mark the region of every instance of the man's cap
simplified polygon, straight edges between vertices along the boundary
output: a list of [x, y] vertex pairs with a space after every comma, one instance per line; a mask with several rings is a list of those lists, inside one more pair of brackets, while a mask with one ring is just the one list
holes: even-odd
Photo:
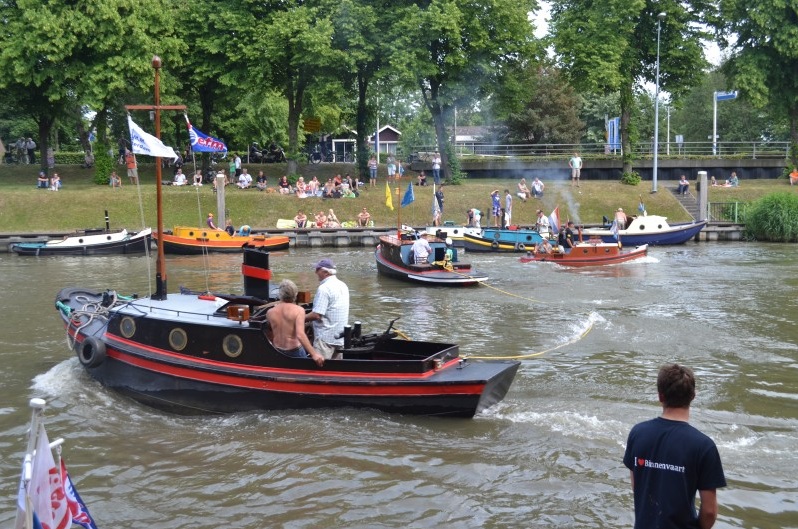
[[321, 259], [319, 262], [314, 265], [314, 269], [317, 270], [322, 268], [335, 270], [333, 269], [336, 269], [336, 267], [332, 260], [325, 258], [326, 259]]

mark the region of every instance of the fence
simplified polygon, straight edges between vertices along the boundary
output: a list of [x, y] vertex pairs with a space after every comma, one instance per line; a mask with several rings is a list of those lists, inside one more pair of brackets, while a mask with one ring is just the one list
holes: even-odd
[[[568, 157], [577, 151], [583, 156], [608, 158], [621, 157], [621, 149], [611, 149], [607, 144], [488, 144], [476, 142], [458, 142], [454, 147], [456, 153], [463, 157]], [[770, 142], [750, 141], [748, 142], [719, 142], [715, 145], [711, 142], [660, 142], [658, 154], [661, 157], [684, 158], [690, 157], [755, 159], [760, 158], [788, 158], [790, 142], [784, 141]], [[632, 144], [632, 149], [636, 157], [645, 159], [653, 156], [653, 142]], [[412, 151], [417, 159], [426, 160], [437, 150], [437, 146], [414, 146]]]
[[707, 203], [708, 220], [711, 222], [729, 222], [737, 224], [744, 224], [748, 208], [748, 204], [739, 202], [720, 202], [716, 203]]

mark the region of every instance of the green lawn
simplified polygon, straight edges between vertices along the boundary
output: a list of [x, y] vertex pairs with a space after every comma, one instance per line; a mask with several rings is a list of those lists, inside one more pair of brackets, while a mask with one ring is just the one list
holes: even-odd
[[[93, 171], [74, 166], [56, 166], [65, 187], [58, 193], [35, 188], [38, 166], [0, 166], [0, 219], [3, 233], [61, 231], [103, 226], [105, 209], [109, 211], [112, 226], [137, 229], [143, 225], [155, 226], [155, 171], [152, 165], [140, 165], [141, 187], [132, 186], [123, 175], [123, 187], [115, 189], [93, 184]], [[475, 207], [486, 213], [490, 207], [490, 191], [509, 189], [514, 197], [513, 223], [524, 225], [534, 224], [536, 209], [542, 208], [547, 215], [559, 205], [562, 222], [569, 218], [580, 223], [600, 223], [604, 215], [611, 217], [614, 210], [621, 206], [628, 212], [635, 212], [641, 195], [649, 213], [665, 215], [673, 222], [689, 220], [688, 216], [668, 190], [676, 182], [660, 181], [658, 194], [650, 194], [651, 182], [644, 182], [637, 186], [627, 186], [615, 181], [582, 181], [580, 188], [573, 188], [566, 181], [544, 181], [547, 190], [542, 200], [533, 200], [523, 203], [515, 196], [516, 180], [502, 179], [466, 179], [462, 185], [445, 187], [445, 206], [443, 218], [461, 224], [465, 222], [467, 208]], [[394, 212], [385, 206], [386, 181], [381, 172], [377, 188], [366, 188], [359, 198], [331, 200], [309, 199], [228, 187], [226, 206], [234, 225], [249, 224], [256, 229], [274, 229], [279, 218], [292, 218], [300, 208], [311, 217], [313, 213], [332, 208], [340, 220], [353, 220], [362, 207], [368, 207], [378, 227], [396, 226], [400, 214], [402, 223], [421, 226], [431, 223], [432, 187], [414, 187], [415, 203], [399, 210], [395, 187], [393, 193]], [[209, 211], [216, 213], [216, 197], [209, 185], [201, 188], [163, 186], [165, 229], [175, 225], [200, 225]], [[741, 181], [740, 188], [710, 188], [710, 202], [751, 201], [771, 192], [792, 190], [786, 179]], [[300, 172], [307, 178], [316, 175], [322, 181], [336, 172], [353, 171], [354, 166], [343, 164], [301, 165]], [[255, 174], [262, 168], [269, 177], [272, 186], [285, 169], [282, 164], [248, 165], [249, 172]], [[406, 192], [408, 181], [407, 177], [399, 184], [401, 196]], [[167, 168], [163, 174], [163, 180], [171, 180], [172, 172]], [[119, 166], [119, 174], [125, 175], [124, 167]], [[188, 164], [186, 172], [192, 174]]]

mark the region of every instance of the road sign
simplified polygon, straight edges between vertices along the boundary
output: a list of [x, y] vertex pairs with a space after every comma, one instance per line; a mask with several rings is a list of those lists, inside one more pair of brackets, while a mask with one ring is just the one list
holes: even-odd
[[731, 92], [716, 92], [715, 95], [716, 101], [720, 101], [731, 100], [736, 99], [738, 95], [738, 91], [733, 91]]

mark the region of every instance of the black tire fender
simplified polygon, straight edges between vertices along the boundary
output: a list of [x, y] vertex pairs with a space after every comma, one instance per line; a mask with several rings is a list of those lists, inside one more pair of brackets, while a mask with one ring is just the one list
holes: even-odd
[[492, 241], [491, 246], [492, 249], [496, 250], [499, 248], [499, 244], [496, 240]]
[[106, 358], [106, 347], [104, 343], [96, 338], [90, 336], [85, 338], [78, 346], [77, 351], [78, 358], [82, 365], [89, 368], [96, 367], [103, 363]]
[[522, 252], [526, 251], [526, 247], [524, 243], [518, 243], [516, 246], [517, 250], [518, 250]]

